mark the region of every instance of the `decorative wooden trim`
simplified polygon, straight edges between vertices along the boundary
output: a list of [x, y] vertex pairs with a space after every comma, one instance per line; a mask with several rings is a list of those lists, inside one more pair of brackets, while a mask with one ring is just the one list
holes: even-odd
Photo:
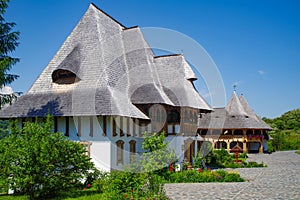
[[133, 132], [132, 133], [135, 138], [136, 135], [136, 119], [133, 119]]
[[69, 137], [69, 116], [66, 116], [65, 119], [66, 121], [65, 134], [66, 137]]
[[107, 117], [105, 116], [103, 116], [103, 125], [102, 130], [103, 128], [103, 134], [101, 135], [106, 136], [107, 136]]
[[91, 116], [89, 117], [90, 121], [90, 132], [89, 136], [92, 137], [93, 137], [94, 133], [94, 129], [93, 116]]
[[120, 122], [119, 126], [120, 132], [120, 137], [123, 137], [124, 136], [123, 125], [123, 117], [120, 117]]
[[58, 132], [58, 119], [55, 115], [54, 120], [54, 131], [55, 133]]
[[114, 138], [115, 137], [117, 136], [116, 127], [116, 121], [114, 120], [116, 120], [113, 116], [112, 120], [113, 124], [113, 134], [112, 132]]
[[78, 135], [77, 133], [78, 137], [81, 137], [81, 129], [82, 127], [81, 122], [81, 118], [82, 117], [78, 116], [78, 128], [77, 126], [78, 130]]
[[127, 134], [127, 137], [130, 137], [131, 135], [130, 129], [131, 125], [131, 123], [130, 123], [132, 119], [131, 118], [127, 118], [127, 132], [126, 130]]

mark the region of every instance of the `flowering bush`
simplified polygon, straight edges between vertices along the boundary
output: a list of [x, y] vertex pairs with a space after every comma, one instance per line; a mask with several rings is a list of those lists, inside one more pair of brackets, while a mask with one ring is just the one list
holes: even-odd
[[174, 173], [170, 175], [170, 179], [166, 181], [173, 183], [191, 183], [210, 182], [241, 182], [245, 180], [241, 178], [239, 174], [230, 172], [227, 172], [223, 170], [210, 171], [204, 170], [205, 171], [199, 173], [198, 171], [194, 170], [191, 170], [187, 171], [183, 171]]

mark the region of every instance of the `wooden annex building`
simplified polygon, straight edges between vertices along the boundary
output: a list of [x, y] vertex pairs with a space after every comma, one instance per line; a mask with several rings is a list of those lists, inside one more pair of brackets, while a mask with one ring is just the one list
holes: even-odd
[[219, 149], [223, 148], [229, 151], [237, 145], [247, 153], [262, 153], [267, 150], [267, 142], [269, 139], [268, 131], [272, 128], [259, 118], [252, 110], [242, 94], [239, 99], [235, 91], [232, 96], [226, 107], [222, 108], [215, 108], [213, 112], [205, 114], [203, 114], [199, 120], [198, 129], [198, 133], [203, 141], [207, 141], [211, 143], [214, 149]]

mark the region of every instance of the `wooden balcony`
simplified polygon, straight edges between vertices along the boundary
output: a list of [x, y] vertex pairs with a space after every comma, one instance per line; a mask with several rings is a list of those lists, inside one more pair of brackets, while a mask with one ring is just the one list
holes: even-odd
[[200, 135], [204, 138], [218, 139], [225, 140], [235, 139], [239, 139], [246, 138], [242, 135]]

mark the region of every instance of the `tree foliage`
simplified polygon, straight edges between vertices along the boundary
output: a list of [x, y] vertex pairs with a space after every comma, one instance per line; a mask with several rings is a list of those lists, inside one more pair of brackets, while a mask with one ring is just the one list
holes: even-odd
[[50, 117], [47, 117], [46, 123], [41, 123], [37, 122], [33, 123], [26, 122], [23, 128], [19, 128], [15, 122], [14, 126], [11, 129], [12, 133], [7, 137], [0, 141], [0, 179], [5, 180], [11, 189], [16, 193], [25, 194], [29, 195], [31, 199], [45, 197], [49, 195], [54, 195], [62, 191], [67, 191], [75, 187], [78, 182], [92, 169], [93, 165], [86, 154], [86, 149], [78, 143], [69, 140], [60, 133], [53, 133], [51, 130], [52, 123]]
[[140, 161], [141, 166], [141, 170], [144, 172], [153, 172], [161, 170], [167, 166], [171, 163], [175, 162], [177, 160], [175, 152], [168, 147], [168, 142], [165, 141], [165, 136], [164, 132], [160, 133], [150, 134], [144, 133], [144, 142], [142, 143], [142, 147], [145, 151], [142, 155]]
[[0, 140], [7, 136], [8, 136], [9, 132], [9, 121], [5, 120], [0, 120]]
[[279, 117], [273, 119], [263, 118], [264, 121], [270, 125], [273, 129], [282, 131], [283, 130], [300, 130], [300, 109], [295, 109], [285, 113]]
[[[19, 34], [21, 34], [17, 31], [13, 31], [13, 27], [14, 28], [16, 24], [13, 22], [8, 22], [4, 19], [4, 15], [8, 6], [9, 0], [0, 0], [0, 89], [1, 89], [5, 86], [11, 83], [18, 78], [18, 75], [15, 75], [8, 72], [13, 68], [11, 67], [20, 61], [18, 60], [20, 59], [9, 56], [9, 54], [13, 52], [15, 50], [19, 43], [18, 44]], [[0, 94], [0, 108], [2, 107], [1, 106], [7, 103], [11, 103], [13, 99], [14, 99], [18, 96], [17, 95], [13, 93], [14, 94]]]
[[281, 116], [273, 119], [263, 118], [264, 121], [270, 125], [273, 129], [274, 130], [270, 131], [270, 135], [273, 139], [268, 142], [268, 147], [269, 151], [285, 150], [289, 150], [300, 149], [300, 109], [295, 109], [285, 113]]

